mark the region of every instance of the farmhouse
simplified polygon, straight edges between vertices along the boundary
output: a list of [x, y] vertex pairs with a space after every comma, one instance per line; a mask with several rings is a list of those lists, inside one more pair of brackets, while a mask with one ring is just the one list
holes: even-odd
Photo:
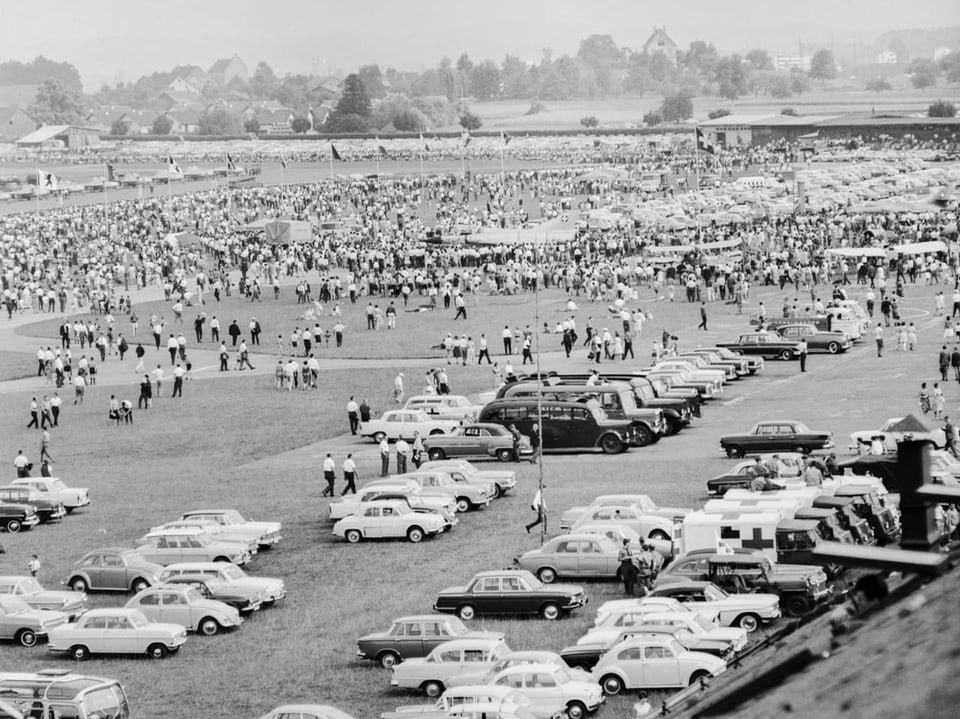
[[16, 141], [17, 146], [23, 148], [65, 148], [69, 150], [79, 150], [83, 148], [100, 146], [100, 133], [98, 128], [72, 125], [46, 125], [32, 132]]
[[656, 53], [662, 53], [671, 64], [677, 65], [677, 57], [680, 50], [679, 46], [668, 36], [664, 27], [655, 27], [653, 32], [649, 39], [643, 44], [642, 51], [644, 55], [652, 55]]
[[220, 85], [225, 86], [235, 79], [247, 83], [249, 75], [247, 65], [236, 54], [231, 58], [218, 60], [212, 65], [207, 74], [208, 78], [212, 81]]

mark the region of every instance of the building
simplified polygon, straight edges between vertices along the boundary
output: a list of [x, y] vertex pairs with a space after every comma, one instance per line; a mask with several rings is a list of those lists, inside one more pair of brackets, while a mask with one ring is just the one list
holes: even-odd
[[127, 120], [127, 115], [132, 111], [132, 107], [121, 105], [111, 105], [107, 106], [102, 106], [89, 113], [84, 119], [86, 126], [97, 128], [101, 134], [110, 134], [114, 123], [119, 120], [127, 121], [128, 129], [128, 134], [137, 134], [130, 130], [130, 124]]
[[662, 53], [671, 64], [676, 65], [678, 61], [679, 46], [668, 36], [664, 27], [655, 27], [653, 32], [649, 39], [642, 45], [642, 53], [645, 55], [652, 55], [658, 53]]
[[805, 72], [809, 72], [811, 64], [812, 57], [808, 55], [776, 55], [773, 59], [775, 71], [789, 71], [795, 69], [803, 70]]
[[896, 53], [890, 50], [881, 51], [877, 56], [876, 63], [881, 65], [892, 64], [896, 64], [898, 60]]
[[249, 74], [248, 69], [245, 63], [235, 54], [232, 58], [217, 60], [211, 67], [207, 73], [208, 78], [212, 81], [222, 86], [229, 84], [232, 80], [238, 80], [244, 83], [248, 82]]
[[933, 50], [933, 61], [938, 62], [949, 55], [950, 55], [952, 51], [951, 48], [945, 47], [938, 47]]
[[100, 133], [98, 128], [73, 125], [46, 125], [17, 140], [16, 147], [41, 149], [50, 148], [64, 148], [68, 150], [78, 150], [89, 147], [96, 147], [100, 145]]
[[10, 143], [36, 129], [38, 123], [20, 107], [6, 107], [0, 109], [0, 143]]

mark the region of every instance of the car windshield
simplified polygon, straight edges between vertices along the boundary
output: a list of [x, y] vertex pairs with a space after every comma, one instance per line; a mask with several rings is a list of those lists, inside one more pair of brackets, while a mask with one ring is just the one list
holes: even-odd
[[22, 598], [13, 596], [4, 596], [0, 598], [0, 609], [2, 613], [8, 615], [31, 610], [27, 604]]
[[191, 588], [186, 591], [185, 595], [189, 603], [194, 603], [199, 601], [203, 599], [203, 598], [199, 591], [195, 588]]
[[410, 507], [405, 504], [399, 503], [395, 505], [394, 511], [396, 515], [408, 515], [413, 513]]
[[694, 621], [703, 629], [709, 631], [714, 629], [715, 625], [708, 619], [703, 615], [699, 613], [694, 613]]
[[709, 585], [704, 588], [703, 594], [707, 601], [719, 601], [728, 597], [729, 595], [715, 585]]
[[59, 479], [50, 480], [50, 486], [55, 489], [63, 490], [67, 489], [66, 485]]
[[686, 651], [682, 644], [676, 640], [672, 640], [668, 646], [673, 651], [674, 656], [678, 656]]
[[794, 429], [795, 433], [800, 434], [808, 434], [812, 432], [805, 424], [801, 423], [794, 423]]
[[222, 567], [220, 573], [223, 579], [228, 580], [240, 580], [245, 578], [246, 576], [243, 570], [233, 564], [228, 566]]
[[139, 609], [128, 614], [129, 620], [132, 626], [138, 629], [147, 626], [149, 622], [145, 615]]
[[24, 578], [19, 584], [17, 593], [22, 594], [35, 593], [43, 591], [43, 589], [39, 582], [34, 577]]
[[238, 511], [234, 510], [230, 510], [222, 514], [225, 524], [242, 524], [246, 521]]
[[606, 420], [607, 416], [603, 409], [598, 406], [590, 406], [589, 409], [595, 421], [602, 422]]
[[556, 680], [558, 684], [565, 684], [571, 681], [571, 678], [569, 674], [565, 669], [561, 668], [555, 668], [553, 675]]
[[458, 635], [466, 633], [468, 630], [461, 620], [457, 618], [449, 618], [443, 622], [442, 629], [446, 629], [445, 634], [454, 635]]

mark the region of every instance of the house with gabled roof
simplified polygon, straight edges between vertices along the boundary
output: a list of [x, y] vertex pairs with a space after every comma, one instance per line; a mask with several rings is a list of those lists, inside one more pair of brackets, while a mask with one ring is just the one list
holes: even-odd
[[249, 72], [246, 64], [235, 53], [232, 58], [220, 59], [215, 62], [208, 71], [207, 74], [210, 80], [222, 86], [224, 86], [237, 79], [245, 83], [249, 80]]
[[0, 142], [5, 143], [10, 143], [38, 128], [38, 123], [23, 109], [19, 107], [2, 107], [0, 110]]
[[649, 56], [658, 53], [662, 53], [671, 64], [677, 65], [677, 58], [680, 48], [666, 33], [665, 26], [655, 27], [653, 32], [646, 42], [642, 45], [642, 53]]

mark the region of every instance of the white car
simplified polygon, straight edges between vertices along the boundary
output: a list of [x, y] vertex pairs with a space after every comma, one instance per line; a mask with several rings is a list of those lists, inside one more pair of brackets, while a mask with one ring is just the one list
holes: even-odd
[[197, 576], [214, 577], [227, 584], [258, 593], [264, 603], [271, 603], [284, 599], [286, 595], [285, 584], [282, 579], [248, 575], [239, 567], [231, 563], [217, 562], [183, 562], [166, 566], [160, 576], [161, 583], [174, 576]]
[[395, 476], [389, 479], [377, 480], [375, 484], [369, 484], [359, 489], [357, 493], [345, 495], [331, 500], [328, 506], [328, 515], [331, 520], [335, 521], [351, 515], [357, 512], [369, 502], [375, 500], [384, 493], [401, 493], [415, 499], [419, 503], [428, 507], [452, 514], [456, 512], [456, 503], [452, 495], [448, 493], [432, 494], [424, 494], [418, 482], [412, 479], [403, 479]]
[[671, 540], [674, 532], [674, 522], [657, 515], [648, 514], [638, 507], [631, 505], [610, 505], [592, 509], [583, 514], [573, 525], [569, 531], [576, 532], [580, 526], [588, 524], [598, 524], [611, 523], [625, 525], [635, 530], [641, 537], [667, 541]]
[[589, 505], [573, 507], [563, 512], [560, 518], [560, 528], [567, 531], [589, 510], [601, 507], [615, 505], [631, 505], [636, 506], [647, 514], [661, 516], [667, 519], [679, 519], [694, 510], [687, 508], [659, 507], [647, 494], [611, 494], [597, 496]]
[[234, 607], [223, 602], [206, 598], [194, 587], [181, 584], [165, 584], [147, 588], [134, 596], [124, 606], [129, 609], [138, 609], [151, 621], [182, 625], [189, 631], [194, 631], [207, 636], [214, 636], [224, 629], [239, 627], [243, 621], [238, 610]]
[[432, 536], [442, 532], [445, 524], [441, 517], [429, 514], [414, 512], [406, 503], [394, 500], [375, 500], [365, 504], [361, 510], [336, 522], [332, 531], [334, 535], [342, 538], [351, 543], [357, 543], [364, 539], [383, 538], [405, 538], [414, 543], [420, 542], [426, 536]]
[[212, 536], [216, 541], [236, 544], [252, 555], [259, 553], [259, 545], [258, 540], [247, 533], [235, 532], [228, 527], [207, 519], [187, 519], [168, 522], [151, 528], [151, 533], [166, 530], [174, 530], [190, 528], [196, 528], [201, 529]]
[[290, 704], [277, 707], [259, 719], [354, 719], [349, 715], [338, 708], [327, 705], [310, 704]]
[[428, 461], [421, 464], [420, 470], [439, 470], [449, 473], [455, 481], [464, 481], [485, 486], [492, 483], [496, 490], [494, 498], [503, 494], [516, 487], [516, 472], [512, 470], [480, 470], [466, 459], [444, 459]]
[[491, 685], [517, 689], [535, 703], [552, 705], [558, 712], [565, 709], [568, 719], [584, 719], [588, 713], [596, 711], [604, 701], [603, 692], [599, 684], [591, 680], [584, 680], [572, 674], [569, 670], [553, 664], [527, 664], [512, 666], [501, 671], [489, 681]]
[[227, 528], [233, 533], [256, 538], [260, 547], [269, 548], [280, 542], [282, 538], [282, 526], [280, 522], [247, 520], [235, 509], [200, 509], [190, 511], [183, 514], [179, 519], [202, 519], [214, 521]]
[[407, 399], [403, 409], [419, 409], [432, 416], [444, 419], [453, 419], [468, 422], [474, 422], [479, 415], [482, 405], [472, 403], [467, 397], [460, 395], [417, 395]]
[[745, 629], [729, 627], [719, 627], [710, 619], [696, 612], [641, 612], [620, 614], [615, 620], [609, 619], [609, 625], [594, 626], [576, 643], [580, 645], [596, 643], [611, 647], [625, 631], [676, 634], [682, 643], [689, 649], [706, 652], [720, 656], [726, 656], [744, 650], [747, 642], [747, 633]]
[[551, 710], [549, 705], [542, 705], [533, 701], [516, 689], [486, 684], [459, 684], [454, 687], [446, 689], [438, 700], [432, 704], [406, 705], [397, 707], [396, 711], [381, 713], [381, 719], [405, 719], [410, 716], [419, 719], [448, 719], [459, 716], [471, 717], [471, 714], [463, 712], [464, 707], [475, 707], [488, 704], [496, 707], [496, 714], [484, 714], [480, 716], [502, 719], [566, 719], [566, 713]]
[[670, 635], [640, 637], [624, 641], [602, 656], [594, 668], [592, 676], [608, 695], [617, 695], [625, 690], [644, 689], [680, 688], [693, 684], [703, 678], [719, 675], [726, 670], [726, 662], [721, 658], [701, 652], [690, 651]]
[[11, 484], [15, 486], [26, 486], [32, 488], [45, 498], [61, 502], [68, 514], [75, 509], [88, 506], [90, 502], [88, 488], [70, 488], [61, 479], [53, 477], [25, 477], [15, 479]]
[[87, 659], [93, 654], [145, 654], [151, 658], [161, 659], [172, 653], [176, 653], [186, 641], [186, 629], [180, 624], [150, 622], [140, 610], [127, 608], [104, 608], [90, 610], [73, 623], [59, 625], [48, 633], [48, 650], [66, 653], [77, 662]]
[[413, 440], [416, 432], [422, 438], [432, 435], [450, 433], [456, 430], [460, 423], [454, 420], [434, 419], [421, 410], [411, 410], [401, 409], [384, 412], [379, 418], [363, 423], [361, 432], [363, 436], [368, 437], [379, 443], [382, 439], [395, 440], [402, 438], [409, 441]]
[[185, 528], [183, 529], [167, 529], [150, 532], [134, 542], [138, 553], [146, 560], [163, 566], [177, 562], [190, 561], [224, 561], [242, 565], [247, 563], [252, 558], [245, 548], [235, 542], [221, 542], [201, 528]]
[[728, 594], [711, 582], [697, 581], [677, 581], [654, 588], [649, 596], [656, 597], [667, 597], [678, 600], [694, 611], [709, 613], [716, 616], [718, 624], [729, 627], [739, 627], [748, 631], [754, 631], [763, 623], [774, 621], [780, 617], [779, 596], [774, 594], [756, 594], [752, 593]]
[[20, 597], [33, 609], [62, 612], [71, 620], [83, 613], [87, 608], [87, 595], [83, 592], [78, 592], [66, 590], [45, 590], [35, 577], [29, 576], [1, 576], [0, 581], [0, 596], [7, 595]]
[[[416, 469], [410, 472], [395, 476], [399, 479], [411, 479], [417, 482], [421, 488], [421, 496], [451, 496], [456, 503], [457, 511], [463, 512], [488, 506], [494, 495], [494, 487], [489, 484], [483, 485], [454, 480], [448, 472], [435, 469], [430, 470]], [[390, 483], [391, 479], [370, 481], [367, 486], [378, 486], [381, 482]]]

